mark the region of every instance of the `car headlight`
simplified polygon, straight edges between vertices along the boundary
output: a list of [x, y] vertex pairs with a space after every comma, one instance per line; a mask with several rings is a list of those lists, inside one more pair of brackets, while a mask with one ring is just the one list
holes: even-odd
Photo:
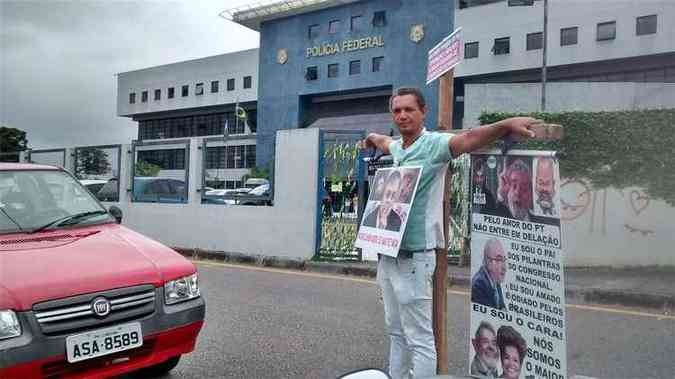
[[21, 336], [21, 327], [17, 317], [14, 311], [10, 310], [2, 310], [0, 313], [0, 340], [5, 339]]
[[168, 282], [164, 285], [165, 301], [166, 304], [173, 304], [199, 297], [200, 295], [198, 284], [197, 273]]

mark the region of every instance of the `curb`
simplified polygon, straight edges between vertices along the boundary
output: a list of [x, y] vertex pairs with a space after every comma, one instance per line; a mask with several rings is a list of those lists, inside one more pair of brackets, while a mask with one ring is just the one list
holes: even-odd
[[[293, 258], [274, 256], [252, 255], [240, 253], [179, 248], [173, 250], [190, 259], [202, 259], [241, 264], [314, 272], [375, 278], [377, 270], [375, 263], [344, 263], [304, 260]], [[594, 288], [583, 288], [568, 283], [565, 290], [566, 300], [573, 300], [585, 303], [639, 307], [664, 310], [675, 309], [675, 295], [647, 293], [625, 290]], [[470, 288], [471, 278], [468, 272], [450, 269], [448, 273], [448, 287], [455, 287]]]

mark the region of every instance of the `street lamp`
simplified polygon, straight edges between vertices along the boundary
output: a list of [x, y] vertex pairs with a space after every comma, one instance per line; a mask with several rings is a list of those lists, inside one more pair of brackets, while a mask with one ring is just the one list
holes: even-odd
[[[547, 35], [548, 13], [548, 0], [544, 0], [544, 19], [542, 49], [543, 47], [542, 56], [542, 65], [541, 82], [542, 86], [541, 95], [541, 110], [543, 113], [546, 109], [546, 92], [547, 70]], [[534, 4], [534, 0], [508, 0], [508, 6], [531, 6]]]

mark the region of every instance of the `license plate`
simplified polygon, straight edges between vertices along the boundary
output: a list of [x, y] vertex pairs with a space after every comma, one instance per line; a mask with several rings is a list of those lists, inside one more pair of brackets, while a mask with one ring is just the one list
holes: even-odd
[[67, 360], [71, 363], [106, 355], [142, 346], [143, 341], [140, 323], [136, 322], [127, 324], [119, 325], [103, 329], [100, 329], [76, 335], [66, 337]]

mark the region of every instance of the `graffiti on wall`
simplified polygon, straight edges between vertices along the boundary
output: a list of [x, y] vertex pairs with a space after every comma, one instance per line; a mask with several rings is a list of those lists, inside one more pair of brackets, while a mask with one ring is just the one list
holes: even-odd
[[[589, 230], [591, 234], [598, 232], [603, 235], [607, 235], [608, 197], [608, 191], [614, 191], [620, 195], [626, 208], [626, 219], [623, 224], [625, 230], [631, 234], [645, 237], [655, 233], [652, 229], [644, 225], [644, 213], [650, 205], [651, 199], [644, 191], [637, 189], [626, 190], [608, 189], [594, 189], [586, 180], [574, 178], [564, 178], [561, 184], [561, 206], [562, 210], [561, 219], [569, 223], [579, 222], [584, 215], [590, 219]], [[614, 209], [612, 215], [617, 214]]]

